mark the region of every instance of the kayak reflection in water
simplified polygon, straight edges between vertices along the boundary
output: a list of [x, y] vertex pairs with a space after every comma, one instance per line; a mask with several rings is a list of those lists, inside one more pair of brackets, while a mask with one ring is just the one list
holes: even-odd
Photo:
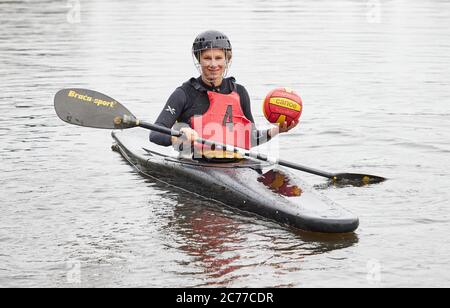
[[[190, 256], [194, 257], [195, 261], [190, 264], [197, 267], [210, 278], [219, 278], [228, 274], [240, 268], [240, 261], [241, 244], [244, 240], [240, 231], [242, 227], [238, 220], [232, 219], [217, 210], [190, 204], [186, 204], [183, 206], [176, 206], [174, 212], [174, 225], [172, 229], [178, 233], [176, 238], [180, 240], [179, 248]], [[206, 282], [207, 284], [212, 282]]]
[[[150, 134], [150, 141], [163, 146], [173, 145], [177, 150], [186, 150], [198, 137], [209, 140], [227, 144], [246, 149], [265, 143], [278, 134], [287, 132], [296, 126], [298, 122], [293, 122], [288, 126], [286, 122], [267, 130], [257, 130], [254, 123], [249, 95], [246, 89], [235, 81], [233, 77], [225, 78], [232, 60], [232, 49], [230, 41], [226, 35], [218, 31], [210, 30], [197, 35], [192, 47], [192, 54], [194, 62], [201, 75], [197, 78], [192, 78], [184, 83], [172, 93], [157, 119], [155, 124], [169, 128], [173, 127], [176, 123], [185, 125], [180, 130], [184, 133], [183, 137], [170, 136], [153, 131]], [[194, 144], [194, 158], [219, 159], [223, 160], [240, 158], [237, 153], [225, 153], [209, 146]]]
[[273, 191], [281, 195], [289, 197], [297, 197], [301, 195], [302, 191], [300, 187], [293, 183], [291, 183], [291, 180], [288, 175], [279, 170], [273, 169], [258, 177], [258, 181], [262, 183]]

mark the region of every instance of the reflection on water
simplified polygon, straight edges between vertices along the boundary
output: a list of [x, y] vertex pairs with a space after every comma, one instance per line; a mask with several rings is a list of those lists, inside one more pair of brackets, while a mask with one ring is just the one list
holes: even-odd
[[212, 278], [219, 278], [232, 272], [238, 269], [240, 256], [238, 252], [240, 247], [243, 243], [244, 239], [240, 237], [239, 222], [223, 215], [216, 209], [216, 211], [205, 208], [205, 204], [197, 205], [192, 204], [188, 205], [184, 204], [182, 207], [178, 206], [175, 210], [173, 219], [168, 227], [171, 232], [176, 232], [180, 242], [179, 249], [190, 256], [194, 257], [194, 263], [200, 268], [200, 272]]

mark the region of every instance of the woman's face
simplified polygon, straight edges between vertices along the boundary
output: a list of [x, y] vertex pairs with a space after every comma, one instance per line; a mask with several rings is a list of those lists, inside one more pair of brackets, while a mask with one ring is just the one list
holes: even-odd
[[200, 58], [200, 62], [202, 73], [203, 78], [209, 81], [221, 81], [223, 77], [227, 64], [225, 52], [223, 49], [208, 49], [201, 52]]

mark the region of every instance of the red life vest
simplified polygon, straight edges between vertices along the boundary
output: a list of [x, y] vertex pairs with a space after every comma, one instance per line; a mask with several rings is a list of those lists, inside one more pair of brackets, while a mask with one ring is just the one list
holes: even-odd
[[198, 133], [201, 138], [246, 149], [251, 149], [251, 142], [252, 122], [244, 116], [240, 103], [240, 98], [238, 93], [234, 91], [229, 94], [223, 94], [211, 91], [207, 91], [210, 105], [207, 111], [201, 115], [194, 115], [191, 119], [191, 127]]

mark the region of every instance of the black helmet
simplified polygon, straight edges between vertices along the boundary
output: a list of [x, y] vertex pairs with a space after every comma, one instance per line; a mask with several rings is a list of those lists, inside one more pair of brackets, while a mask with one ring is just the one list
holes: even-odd
[[213, 48], [220, 48], [229, 51], [233, 50], [229, 39], [224, 33], [217, 31], [213, 30], [209, 30], [202, 33], [198, 35], [194, 41], [192, 48], [192, 51], [196, 58], [198, 59], [201, 51], [206, 49]]

